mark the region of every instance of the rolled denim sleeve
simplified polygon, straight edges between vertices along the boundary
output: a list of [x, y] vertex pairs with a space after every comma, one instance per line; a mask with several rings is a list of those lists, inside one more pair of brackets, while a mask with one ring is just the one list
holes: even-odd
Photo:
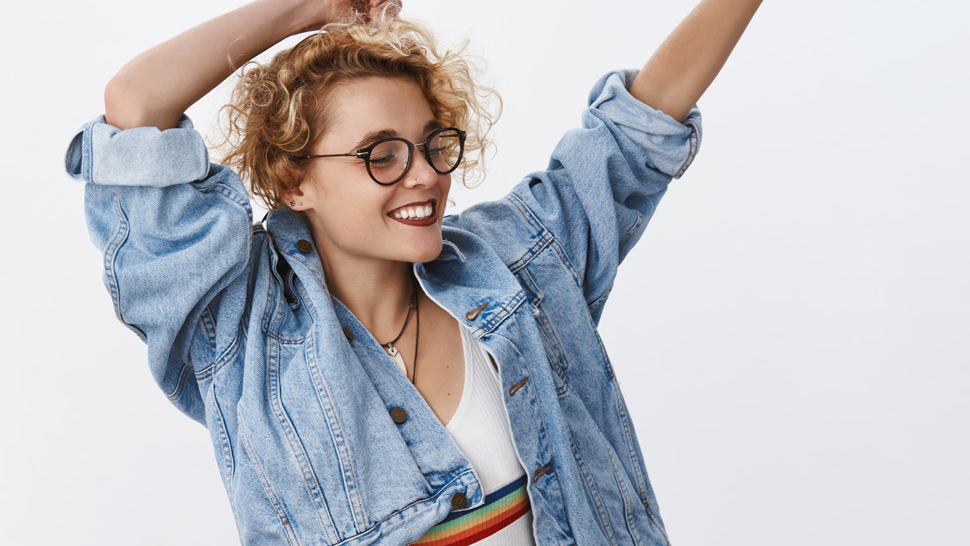
[[85, 182], [85, 213], [91, 239], [103, 255], [104, 283], [111, 296], [117, 317], [147, 342], [150, 367], [154, 378], [173, 403], [196, 420], [203, 421], [204, 409], [196, 380], [219, 351], [219, 340], [227, 336], [220, 329], [238, 329], [244, 297], [253, 216], [245, 188], [235, 173], [222, 165], [210, 164], [203, 139], [184, 115], [176, 128], [163, 131], [149, 127], [121, 130], [105, 123], [103, 116], [83, 126], [70, 143], [64, 162], [69, 175]]
[[603, 301], [609, 293], [619, 264], [640, 237], [671, 180], [682, 176], [697, 153], [701, 138], [701, 116], [695, 105], [683, 124], [637, 100], [627, 90], [637, 71], [619, 71], [607, 74], [597, 82], [590, 93], [588, 106], [582, 115], [582, 127], [567, 132], [555, 148], [547, 170], [531, 174], [512, 191], [511, 197], [520, 201], [564, 249], [594, 316], [598, 317]]

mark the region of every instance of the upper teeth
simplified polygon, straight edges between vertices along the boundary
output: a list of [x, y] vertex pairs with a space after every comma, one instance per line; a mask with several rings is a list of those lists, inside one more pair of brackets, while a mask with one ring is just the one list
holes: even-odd
[[427, 205], [402, 208], [397, 210], [392, 213], [392, 218], [409, 219], [425, 219], [431, 216], [433, 212], [433, 207], [429, 204]]

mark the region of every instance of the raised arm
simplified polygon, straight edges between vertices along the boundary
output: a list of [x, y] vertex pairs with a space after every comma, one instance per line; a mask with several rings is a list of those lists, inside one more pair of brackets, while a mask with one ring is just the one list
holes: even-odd
[[230, 75], [237, 68], [277, 42], [295, 33], [320, 27], [327, 23], [350, 15], [354, 10], [368, 9], [371, 15], [388, 4], [401, 5], [397, 0], [258, 0], [201, 24], [139, 55], [122, 68], [105, 89], [106, 122], [121, 129], [146, 126], [166, 129], [174, 127], [184, 111]]
[[719, 72], [760, 4], [762, 0], [702, 0], [677, 28], [670, 34], [646, 64], [630, 86], [629, 91], [635, 97], [646, 104], [669, 115], [678, 121], [682, 121]]

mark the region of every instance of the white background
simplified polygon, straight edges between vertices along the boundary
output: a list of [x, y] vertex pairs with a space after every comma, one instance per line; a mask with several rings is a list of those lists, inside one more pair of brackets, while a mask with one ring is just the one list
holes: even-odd
[[[699, 156], [683, 178], [674, 182], [640, 243], [623, 266], [600, 328], [627, 398], [670, 535], [676, 545], [967, 544], [970, 539], [970, 396], [970, 184], [963, 165], [968, 158], [968, 8], [961, 2], [819, 0], [812, 2], [765, 2], [719, 77], [701, 100], [705, 133]], [[235, 544], [236, 530], [205, 430], [176, 411], [149, 378], [142, 342], [116, 321], [82, 217], [82, 187], [63, 173], [63, 152], [75, 129], [102, 112], [103, 85], [131, 56], [237, 4], [230, 0], [54, 2], [8, 5], [2, 17], [2, 147], [5, 250], [2, 255], [0, 544]], [[562, 132], [576, 125], [590, 85], [612, 68], [639, 67], [692, 7], [694, 0], [567, 2], [408, 0], [404, 14], [430, 22], [446, 41], [468, 34], [506, 104], [488, 180], [477, 190], [456, 194], [459, 207], [501, 195], [528, 172], [541, 168]], [[199, 128], [209, 127], [227, 92], [222, 87], [189, 111]]]

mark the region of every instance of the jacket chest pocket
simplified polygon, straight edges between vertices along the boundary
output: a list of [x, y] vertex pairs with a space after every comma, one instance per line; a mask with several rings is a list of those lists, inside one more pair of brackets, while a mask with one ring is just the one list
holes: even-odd
[[262, 329], [264, 334], [285, 344], [298, 344], [303, 343], [313, 325], [309, 307], [306, 303], [306, 294], [298, 278], [285, 260], [277, 257], [273, 266], [273, 275], [268, 296], [270, 303], [267, 307], [261, 322]]

